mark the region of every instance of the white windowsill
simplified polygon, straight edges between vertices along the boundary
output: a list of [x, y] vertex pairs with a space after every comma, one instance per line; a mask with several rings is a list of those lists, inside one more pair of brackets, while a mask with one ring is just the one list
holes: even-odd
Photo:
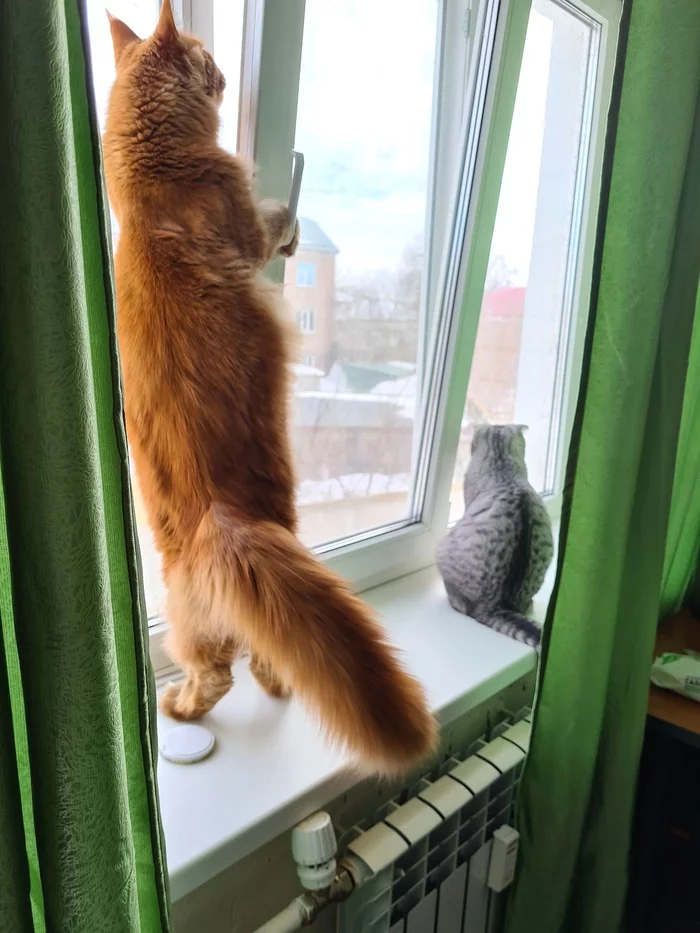
[[[325, 746], [317, 728], [297, 703], [274, 701], [262, 693], [244, 663], [238, 667], [234, 688], [203, 721], [216, 734], [217, 746], [209, 760], [184, 767], [159, 759], [158, 778], [173, 900], [180, 899], [357, 783], [358, 777], [345, 767], [344, 757]], [[377, 609], [409, 668], [426, 684], [433, 708], [441, 724], [446, 725], [500, 692], [536, 668], [536, 652], [453, 611], [449, 606], [437, 571], [434, 566], [363, 593], [364, 598]], [[545, 606], [550, 588], [549, 579], [535, 603], [538, 617]], [[158, 731], [167, 731], [174, 723], [159, 714]]]

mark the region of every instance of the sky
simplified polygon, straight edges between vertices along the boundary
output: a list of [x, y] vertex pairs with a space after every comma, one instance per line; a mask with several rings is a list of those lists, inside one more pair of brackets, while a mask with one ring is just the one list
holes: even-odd
[[[339, 248], [338, 267], [341, 273], [397, 266], [404, 248], [424, 232], [427, 204], [438, 6], [436, 0], [411, 4], [411, 15], [407, 17], [405, 0], [307, 0], [295, 147], [305, 152], [307, 166], [299, 212], [318, 221]], [[519, 285], [527, 281], [541, 151], [551, 38], [551, 22], [534, 12], [526, 47], [500, 211], [494, 239], [494, 252], [503, 253], [518, 271]]]
[[[307, 0], [295, 146], [305, 152], [306, 164], [299, 213], [317, 220], [338, 247], [338, 273], [345, 277], [368, 270], [397, 268], [405, 248], [424, 233], [427, 202], [438, 8], [437, 0], [414, 3], [407, 17], [405, 0]], [[517, 284], [526, 284], [532, 241], [551, 41], [551, 21], [533, 11], [527, 39], [492, 252], [504, 256], [516, 272]], [[243, 7], [243, 0], [214, 0], [214, 54], [227, 79], [227, 91], [222, 109], [222, 144], [235, 150]], [[103, 0], [87, 0], [98, 114], [103, 121], [108, 91], [114, 77], [112, 46]], [[108, 0], [110, 11], [124, 20], [141, 36], [151, 32], [157, 17], [158, 0]]]

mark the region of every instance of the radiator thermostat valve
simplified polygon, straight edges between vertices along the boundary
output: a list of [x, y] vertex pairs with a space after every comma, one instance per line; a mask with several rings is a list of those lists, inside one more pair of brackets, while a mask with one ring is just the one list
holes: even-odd
[[321, 811], [314, 814], [295, 827], [292, 833], [292, 851], [301, 885], [308, 891], [317, 891], [329, 888], [335, 877], [337, 867], [336, 862], [337, 844], [331, 818], [328, 813]]

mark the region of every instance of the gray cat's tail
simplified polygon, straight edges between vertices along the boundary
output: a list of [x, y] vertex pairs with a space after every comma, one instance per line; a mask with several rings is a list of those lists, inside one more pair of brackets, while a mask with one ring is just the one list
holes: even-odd
[[532, 620], [523, 615], [513, 611], [499, 608], [500, 609], [477, 610], [472, 613], [473, 617], [481, 623], [486, 625], [496, 631], [516, 640], [535, 648], [539, 647], [541, 635], [540, 626]]

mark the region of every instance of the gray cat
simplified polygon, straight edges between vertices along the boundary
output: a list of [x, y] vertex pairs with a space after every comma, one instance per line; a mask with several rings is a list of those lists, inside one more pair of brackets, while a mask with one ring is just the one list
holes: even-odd
[[437, 551], [437, 562], [452, 607], [501, 633], [534, 647], [540, 642], [540, 627], [524, 615], [529, 609], [534, 595], [539, 591], [553, 556], [553, 539], [550, 519], [541, 498], [528, 482], [525, 461], [524, 427], [516, 425], [494, 426], [478, 426], [473, 437], [471, 459], [464, 478], [465, 514], [441, 542]]

